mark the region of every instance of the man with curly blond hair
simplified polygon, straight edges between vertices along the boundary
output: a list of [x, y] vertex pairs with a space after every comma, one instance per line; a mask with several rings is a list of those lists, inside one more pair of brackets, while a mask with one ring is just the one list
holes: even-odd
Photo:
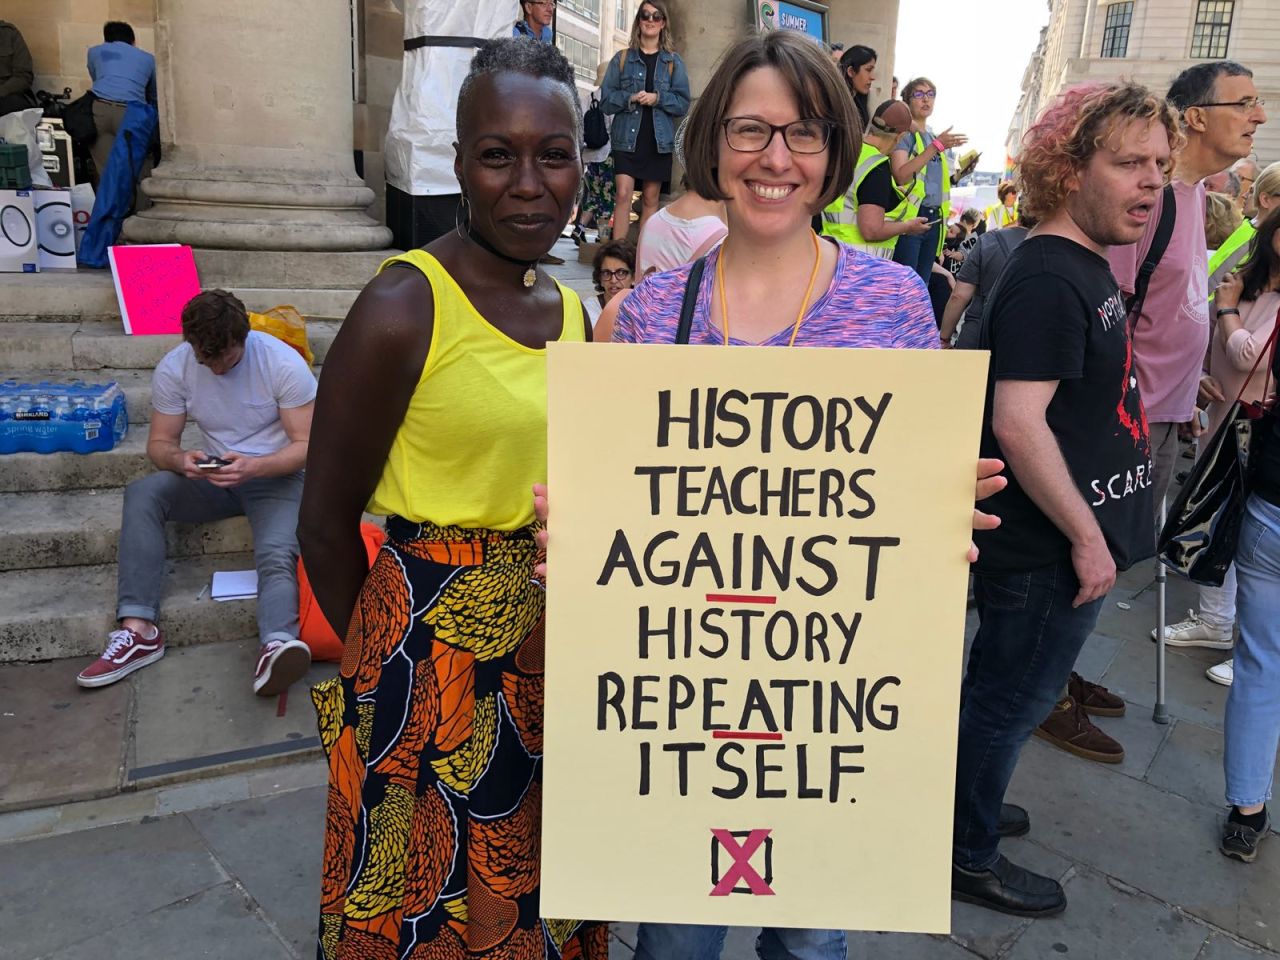
[[987, 502], [1003, 522], [994, 530], [974, 534], [981, 552], [973, 574], [979, 624], [962, 685], [953, 853], [953, 897], [1021, 917], [1048, 915], [1064, 910], [1066, 898], [1058, 882], [1013, 864], [998, 851], [1000, 837], [1028, 832], [1027, 813], [1002, 801], [1023, 744], [1054, 706], [1119, 570], [1153, 554], [1151, 462], [1147, 423], [1132, 362], [1125, 303], [1106, 261], [1108, 247], [1138, 241], [1152, 215], [1178, 134], [1174, 116], [1164, 101], [1132, 82], [1069, 89], [1046, 110], [1026, 136], [1021, 155], [1022, 209], [1041, 221], [1013, 253], [987, 306], [979, 345], [992, 351], [981, 455], [1006, 461], [1009, 484]]

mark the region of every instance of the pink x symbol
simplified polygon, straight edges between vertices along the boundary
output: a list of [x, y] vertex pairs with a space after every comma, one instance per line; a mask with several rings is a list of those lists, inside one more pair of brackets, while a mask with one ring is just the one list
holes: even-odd
[[739, 880], [743, 881], [752, 895], [771, 896], [775, 893], [750, 863], [750, 859], [758, 849], [769, 837], [771, 829], [753, 829], [740, 845], [730, 831], [717, 827], [711, 831], [715, 839], [733, 859], [733, 863], [729, 866], [711, 891], [710, 896], [728, 896]]

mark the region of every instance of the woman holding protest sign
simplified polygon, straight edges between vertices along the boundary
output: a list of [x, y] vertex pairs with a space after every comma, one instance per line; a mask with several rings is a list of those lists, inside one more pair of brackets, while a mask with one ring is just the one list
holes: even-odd
[[[730, 233], [721, 247], [695, 263], [644, 279], [618, 308], [614, 342], [802, 347], [937, 348], [939, 343], [927, 290], [913, 270], [819, 237], [811, 230], [811, 216], [848, 189], [860, 147], [860, 125], [849, 89], [822, 49], [797, 33], [783, 29], [742, 41], [727, 52], [693, 111], [685, 146], [690, 187], [704, 197], [724, 201]], [[700, 960], [718, 956], [727, 928], [670, 924], [642, 924], [635, 953], [640, 960]], [[836, 958], [845, 956], [845, 934], [837, 930], [765, 928], [756, 944], [763, 958]], [[696, 297], [686, 339], [677, 336], [687, 287]], [[982, 480], [980, 498], [1003, 486], [1002, 480]], [[984, 461], [979, 477], [992, 477], [1003, 465]]]
[[[341, 675], [314, 688], [330, 782], [321, 896], [320, 957], [506, 957], [557, 955], [606, 960], [607, 927], [539, 918], [544, 591], [533, 578], [537, 552], [529, 487], [546, 476], [546, 344], [591, 338], [579, 297], [536, 268], [569, 219], [581, 184], [581, 122], [572, 68], [556, 48], [521, 38], [482, 44], [460, 91], [456, 172], [464, 211], [455, 230], [422, 249], [392, 258], [362, 292], [330, 351], [319, 396], [298, 533], [307, 570], [327, 620], [348, 627]], [[363, 510], [386, 515], [388, 540], [369, 571], [358, 528]]]

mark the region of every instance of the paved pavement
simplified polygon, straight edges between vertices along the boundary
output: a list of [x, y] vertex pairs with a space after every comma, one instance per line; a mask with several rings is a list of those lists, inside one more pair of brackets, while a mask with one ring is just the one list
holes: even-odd
[[[0, 786], [24, 789], [45, 754], [44, 781], [71, 796], [82, 795], [80, 764], [104, 797], [0, 813], [0, 955], [9, 960], [40, 958], [310, 957], [317, 908], [325, 771], [313, 750], [237, 760], [234, 750], [310, 736], [311, 712], [300, 689], [281, 717], [278, 703], [234, 692], [248, 686], [248, 652], [239, 644], [219, 644], [176, 651], [111, 691], [82, 692], [71, 686], [72, 663], [12, 667], [0, 674]], [[1123, 575], [1080, 662], [1081, 672], [1101, 679], [1129, 702], [1126, 718], [1099, 721], [1128, 748], [1125, 763], [1108, 767], [1077, 759], [1033, 739], [1025, 751], [1009, 796], [1032, 811], [1032, 833], [1004, 848], [1012, 858], [1064, 882], [1071, 905], [1062, 917], [1029, 922], [956, 904], [951, 937], [852, 933], [850, 957], [884, 960], [1040, 960], [1048, 957], [1225, 960], [1280, 955], [1280, 843], [1249, 867], [1223, 858], [1215, 849], [1222, 809], [1221, 720], [1226, 691], [1202, 677], [1218, 654], [1202, 651], [1169, 653], [1170, 725], [1152, 724], [1154, 591], [1146, 568]], [[129, 771], [131, 757], [171, 764], [174, 773], [139, 783], [102, 778], [102, 770]], [[750, 930], [732, 930], [724, 955], [729, 960], [754, 957]], [[615, 925], [615, 956], [630, 957], [634, 927]], [[1173, 582], [1168, 607], [1173, 614], [1190, 605], [1189, 585]], [[178, 752], [193, 758], [233, 754], [219, 764], [184, 766]], [[910, 809], [904, 806], [900, 828], [909, 829]], [[55, 760], [69, 751], [75, 763]]]
[[[251, 695], [252, 643], [245, 641], [172, 649], [163, 661], [110, 688], [85, 693], [72, 683], [80, 660], [0, 668], [0, 888], [0, 959], [7, 960], [102, 958], [281, 958], [314, 956], [326, 771], [316, 751], [313, 713], [301, 687], [284, 703]], [[1223, 796], [1221, 726], [1226, 690], [1205, 680], [1202, 672], [1220, 656], [1210, 651], [1169, 652], [1169, 725], [1152, 724], [1154, 590], [1147, 565], [1122, 576], [1079, 663], [1080, 672], [1107, 684], [1129, 702], [1127, 717], [1098, 722], [1127, 746], [1126, 762], [1110, 767], [1079, 760], [1033, 739], [1026, 749], [1008, 797], [1031, 811], [1031, 835], [1004, 845], [1012, 859], [1062, 880], [1071, 905], [1063, 916], [1031, 922], [956, 904], [950, 937], [851, 933], [852, 960], [1044, 960], [1048, 959], [1223, 960], [1280, 956], [1280, 842], [1271, 841], [1253, 866], [1228, 861], [1216, 851]], [[572, 262], [572, 245], [561, 243], [561, 281], [589, 293], [589, 268]], [[725, 960], [753, 958], [751, 930], [731, 930]], [[1173, 619], [1194, 602], [1190, 585], [1171, 580], [1168, 610]], [[634, 926], [614, 925], [614, 956], [626, 960], [633, 954]], [[590, 855], [603, 880], [616, 867], [604, 857]], [[910, 829], [911, 809], [905, 802], [895, 829]], [[332, 674], [332, 665], [316, 665], [311, 681]]]

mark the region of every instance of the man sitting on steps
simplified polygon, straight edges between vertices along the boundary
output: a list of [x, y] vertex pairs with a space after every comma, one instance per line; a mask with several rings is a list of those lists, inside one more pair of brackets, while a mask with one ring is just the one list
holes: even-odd
[[[119, 550], [117, 614], [119, 622], [102, 656], [76, 677], [82, 687], [106, 686], [163, 657], [166, 642], [157, 622], [165, 560], [166, 522], [199, 523], [246, 515], [252, 530], [258, 582], [257, 616], [261, 647], [255, 670], [254, 692], [265, 697], [283, 692], [310, 668], [310, 651], [298, 638], [297, 522], [317, 381], [303, 358], [289, 346], [269, 335], [251, 330], [244, 303], [224, 290], [210, 290], [191, 298], [182, 311], [183, 343], [161, 358], [153, 377], [153, 412], [146, 452], [159, 471], [129, 483], [125, 491]], [[182, 449], [182, 434], [189, 417], [201, 429], [203, 449]]]

